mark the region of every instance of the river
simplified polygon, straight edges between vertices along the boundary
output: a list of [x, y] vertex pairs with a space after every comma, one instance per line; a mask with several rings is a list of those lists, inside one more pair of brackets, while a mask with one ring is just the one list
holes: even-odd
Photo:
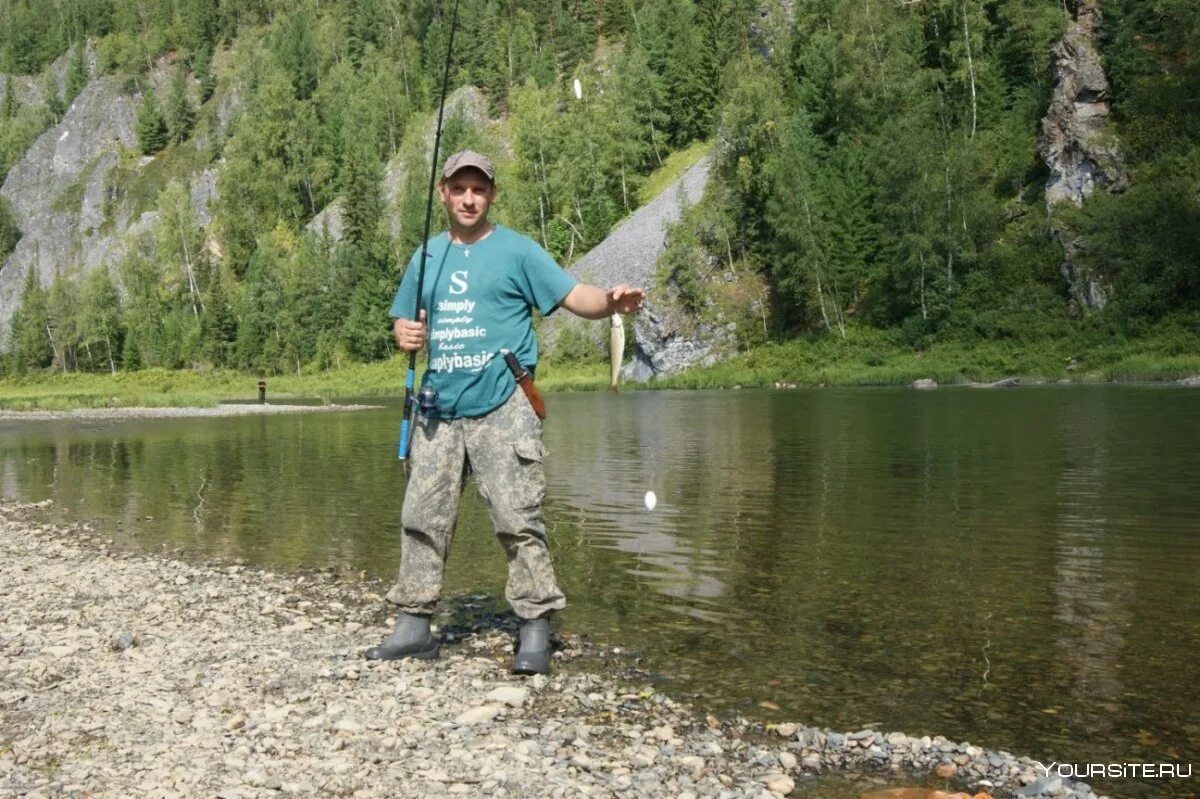
[[[1200, 763], [1200, 391], [1173, 387], [1103, 385], [984, 390], [837, 389], [551, 395], [545, 431], [552, 549], [570, 605], [558, 622], [563, 628], [634, 650], [663, 685], [714, 710], [849, 730], [869, 728], [937, 735], [1056, 763]], [[0, 422], [0, 491], [19, 500], [53, 499], [68, 518], [99, 520], [122, 546], [174, 549], [284, 569], [326, 568], [390, 578], [396, 568], [404, 473], [395, 458], [398, 407], [358, 413], [127, 421]], [[503, 595], [504, 559], [473, 488], [464, 503], [447, 575], [448, 592]], [[1144, 797], [1193, 795], [1196, 779], [1090, 780], [1097, 789]], [[651, 512], [643, 501], [648, 490], [659, 500]]]

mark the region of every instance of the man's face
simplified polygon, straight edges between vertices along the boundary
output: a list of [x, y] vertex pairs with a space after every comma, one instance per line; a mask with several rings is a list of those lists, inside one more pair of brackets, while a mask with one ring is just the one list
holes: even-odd
[[483, 229], [487, 224], [487, 214], [495, 195], [495, 187], [482, 172], [473, 168], [465, 168], [442, 181], [440, 189], [441, 197], [451, 222], [451, 226], [458, 234], [470, 234]]

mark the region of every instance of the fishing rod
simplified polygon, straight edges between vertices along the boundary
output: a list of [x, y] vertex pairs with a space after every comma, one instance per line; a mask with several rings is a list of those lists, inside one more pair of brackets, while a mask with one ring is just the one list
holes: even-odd
[[[432, 208], [437, 175], [440, 140], [442, 132], [444, 108], [448, 87], [449, 75], [452, 59], [453, 45], [457, 22], [458, 0], [454, 1], [443, 78], [427, 197], [427, 205], [423, 232], [413, 321], [419, 321], [420, 317], [425, 269], [432, 218]], [[405, 383], [404, 409], [397, 457], [403, 462], [407, 459], [411, 445], [411, 431], [415, 405], [413, 392], [417, 354], [416, 349], [410, 353]]]

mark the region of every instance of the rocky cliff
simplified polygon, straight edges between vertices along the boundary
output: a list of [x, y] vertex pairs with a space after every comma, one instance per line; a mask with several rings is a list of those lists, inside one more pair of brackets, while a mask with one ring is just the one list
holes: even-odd
[[5, 327], [18, 303], [28, 270], [36, 270], [42, 283], [47, 285], [58, 271], [78, 265], [87, 270], [110, 259], [118, 237], [100, 232], [105, 222], [106, 175], [118, 160], [120, 147], [135, 147], [136, 99], [123, 93], [114, 79], [93, 80], [76, 99], [59, 124], [46, 130], [10, 171], [0, 191], [10, 204], [23, 236], [0, 270], [0, 328]]
[[[12, 253], [0, 266], [0, 331], [6, 331], [11, 316], [19, 305], [27, 274], [33, 269], [44, 287], [58, 274], [84, 273], [101, 266], [118, 264], [142, 233], [151, 230], [158, 214], [153, 211], [137, 212], [119, 197], [109, 177], [123, 155], [137, 151], [136, 117], [142, 94], [128, 92], [120, 79], [105, 76], [90, 81], [57, 125], [47, 129], [12, 168], [0, 190], [9, 203], [22, 236]], [[198, 226], [207, 229], [211, 221], [210, 207], [216, 196], [216, 179], [220, 162], [190, 176], [188, 182]], [[446, 117], [458, 116], [478, 130], [486, 123], [486, 97], [472, 86], [455, 91], [447, 100]], [[404, 161], [399, 155], [387, 164], [381, 187], [395, 236], [399, 231], [395, 206], [405, 184]], [[343, 236], [340, 199], [321, 211], [308, 225], [309, 230], [337, 241]], [[241, 106], [236, 90], [217, 97], [217, 134], [222, 136]], [[15, 77], [12, 84], [24, 104], [39, 102], [37, 79]], [[149, 75], [148, 85], [164, 96], [172, 68], [165, 63]], [[431, 115], [423, 132], [427, 151], [432, 149], [436, 120]], [[135, 158], [134, 171], [138, 174], [153, 163], [154, 157]], [[188, 145], [205, 150], [211, 143], [200, 135]], [[60, 83], [66, 68], [65, 56], [55, 67]], [[0, 350], [7, 344], [6, 336], [0, 335]]]
[[[1038, 143], [1039, 153], [1051, 172], [1044, 191], [1049, 209], [1065, 204], [1080, 206], [1097, 190], [1120, 191], [1128, 184], [1128, 177], [1110, 118], [1109, 85], [1097, 44], [1101, 15], [1099, 8], [1087, 0], [1070, 0], [1067, 5], [1074, 15], [1063, 37], [1051, 50], [1054, 89], [1051, 104], [1043, 121]], [[1074, 300], [1083, 308], [1103, 309], [1109, 295], [1109, 289], [1102, 276], [1083, 264], [1078, 256], [1086, 244], [1058, 219], [1051, 223], [1065, 253], [1061, 269]]]
[[[645, 380], [659, 374], [673, 373], [692, 366], [711, 363], [723, 354], [728, 337], [724, 330], [701, 330], [685, 336], [668, 297], [655, 296], [655, 267], [666, 247], [669, 228], [679, 220], [684, 207], [696, 203], [702, 196], [711, 174], [712, 155], [704, 157], [651, 201], [614, 229], [608, 237], [567, 269], [580, 280], [606, 287], [622, 283], [645, 287], [651, 291], [644, 311], [633, 319], [634, 360], [624, 368], [623, 376], [628, 379]], [[561, 312], [546, 319], [542, 327], [543, 341], [551, 352], [569, 330], [593, 343], [598, 355], [607, 345], [609, 324], [607, 320], [589, 322]]]
[[[22, 235], [11, 255], [0, 266], [0, 331], [4, 331], [20, 301], [27, 274], [35, 270], [42, 285], [48, 285], [58, 273], [84, 272], [119, 262], [138, 233], [149, 229], [157, 215], [153, 212], [135, 214], [129, 206], [115, 198], [109, 175], [125, 151], [137, 150], [136, 119], [141, 94], [130, 94], [116, 77], [100, 77], [89, 82], [65, 113], [60, 123], [45, 130], [12, 168], [0, 190], [9, 203]], [[210, 218], [207, 210], [215, 191], [214, 173], [206, 170], [191, 181], [191, 191], [199, 225], [206, 226]], [[161, 91], [170, 72], [164, 67], [152, 73], [148, 84]], [[142, 170], [154, 159], [149, 157], [138, 160], [136, 168]], [[0, 335], [0, 348], [8, 343]]]

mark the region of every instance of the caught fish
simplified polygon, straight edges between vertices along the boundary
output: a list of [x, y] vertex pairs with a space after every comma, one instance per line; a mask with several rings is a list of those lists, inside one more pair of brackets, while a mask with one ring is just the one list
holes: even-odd
[[625, 341], [623, 322], [620, 314], [613, 314], [610, 318], [610, 337], [609, 342], [610, 364], [610, 390], [615, 393], [619, 392], [619, 379], [623, 356]]

